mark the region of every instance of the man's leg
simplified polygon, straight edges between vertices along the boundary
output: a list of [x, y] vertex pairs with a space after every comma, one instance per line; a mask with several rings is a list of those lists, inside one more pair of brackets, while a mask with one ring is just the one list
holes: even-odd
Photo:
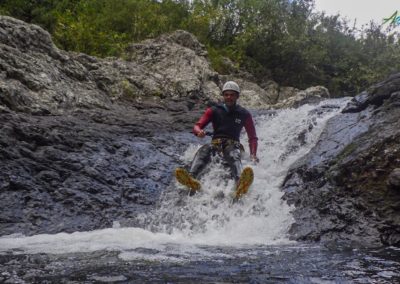
[[252, 168], [248, 167], [242, 170], [241, 157], [241, 150], [239, 144], [233, 144], [227, 146], [224, 150], [224, 157], [230, 165], [231, 172], [236, 182], [236, 187], [234, 193], [234, 201], [236, 201], [240, 198], [247, 193], [254, 179], [254, 174]]
[[192, 162], [189, 172], [194, 178], [198, 178], [198, 177], [207, 164], [210, 162], [211, 158], [212, 151], [212, 147], [210, 144], [206, 144], [201, 147], [197, 152]]
[[232, 143], [226, 146], [223, 151], [223, 156], [226, 161], [227, 161], [230, 168], [231, 174], [237, 183], [239, 179], [242, 171], [241, 154], [240, 146]]
[[189, 172], [182, 168], [177, 168], [175, 171], [175, 175], [178, 182], [184, 185], [190, 189], [190, 194], [194, 194], [196, 191], [200, 190], [201, 186], [200, 182], [197, 179], [199, 175], [204, 168], [211, 159], [212, 147], [211, 145], [203, 145], [197, 152], [192, 162], [191, 168], [190, 168]]

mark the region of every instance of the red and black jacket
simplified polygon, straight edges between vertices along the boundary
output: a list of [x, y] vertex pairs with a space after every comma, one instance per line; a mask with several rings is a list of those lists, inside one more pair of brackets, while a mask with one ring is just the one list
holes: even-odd
[[234, 109], [228, 110], [226, 106], [221, 104], [208, 108], [203, 115], [195, 125], [192, 132], [196, 135], [212, 121], [214, 132], [213, 139], [220, 138], [228, 138], [239, 142], [241, 131], [244, 127], [248, 135], [250, 152], [251, 155], [256, 155], [257, 149], [257, 138], [253, 120], [251, 114], [244, 108], [238, 105], [235, 106]]

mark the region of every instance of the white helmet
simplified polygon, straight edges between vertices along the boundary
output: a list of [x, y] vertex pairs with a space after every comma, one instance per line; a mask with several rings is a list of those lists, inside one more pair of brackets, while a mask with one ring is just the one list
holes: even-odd
[[226, 82], [223, 86], [222, 93], [228, 90], [231, 90], [237, 92], [239, 95], [240, 93], [240, 88], [238, 84], [236, 82], [232, 81], [230, 81]]

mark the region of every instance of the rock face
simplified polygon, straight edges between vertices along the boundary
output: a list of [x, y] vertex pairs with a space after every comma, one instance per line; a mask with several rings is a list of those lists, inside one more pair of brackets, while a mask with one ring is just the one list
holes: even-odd
[[178, 154], [185, 146], [182, 141], [190, 139], [181, 135], [174, 135], [176, 130], [183, 131], [169, 122], [161, 123], [158, 115], [171, 119], [167, 111], [159, 110], [157, 115], [149, 111], [143, 111], [118, 107], [109, 111], [101, 110], [77, 110], [69, 115], [57, 116], [33, 116], [28, 114], [3, 111], [0, 114], [1, 123], [0, 130], [0, 205], [2, 209], [0, 215], [0, 234], [25, 233], [23, 234], [69, 232], [107, 227], [111, 226], [113, 221], [128, 219], [154, 205], [162, 189], [170, 183], [172, 169], [179, 164]]
[[387, 181], [388, 186], [396, 190], [400, 190], [400, 168], [395, 168], [390, 174], [388, 178], [388, 183]]
[[[172, 98], [177, 91], [165, 84], [166, 79], [138, 63], [112, 59], [100, 59], [81, 54], [69, 53], [56, 49], [48, 33], [41, 28], [7, 17], [0, 17], [0, 205], [2, 209], [0, 215], [0, 234], [23, 233], [27, 234], [64, 232], [109, 227], [114, 220], [123, 220], [150, 208], [158, 198], [160, 191], [170, 183], [172, 170], [179, 162], [178, 155], [192, 137], [189, 133], [193, 123], [203, 109], [207, 98], [188, 96], [185, 100]], [[175, 45], [180, 49], [192, 53], [188, 48]]]
[[220, 84], [218, 73], [212, 70], [206, 57], [207, 53], [203, 45], [192, 35], [185, 31], [177, 31], [170, 35], [164, 35], [156, 39], [148, 40], [138, 44], [132, 44], [127, 51], [127, 59], [150, 71], [153, 76], [163, 82], [162, 89], [157, 90], [160, 95], [176, 98], [184, 98], [188, 97], [197, 98], [203, 97], [206, 95], [203, 91], [205, 84], [210, 89], [211, 99], [213, 94], [219, 95], [219, 88], [218, 84]]
[[322, 86], [314, 86], [308, 88], [305, 90], [298, 90], [294, 88], [290, 87], [285, 87], [281, 89], [278, 96], [277, 103], [272, 106], [275, 108], [296, 108], [302, 105], [307, 104], [311, 104], [318, 103], [323, 100], [329, 98], [330, 96], [328, 89]]
[[[77, 107], [110, 109], [110, 105], [121, 99], [129, 99], [139, 103], [144, 101], [158, 104], [167, 98], [174, 99], [188, 99], [205, 102], [220, 101], [220, 89], [225, 81], [235, 79], [241, 86], [243, 91], [240, 103], [245, 107], [254, 109], [269, 108], [278, 102], [277, 107], [297, 107], [300, 101], [310, 97], [308, 90], [304, 91], [295, 90], [289, 94], [282, 89], [282, 93], [275, 82], [262, 87], [250, 81], [230, 76], [221, 76], [210, 67], [204, 46], [189, 32], [179, 31], [137, 44], [132, 44], [125, 53], [126, 60], [112, 58], [104, 59], [59, 50], [52, 42], [49, 34], [39, 27], [5, 16], [0, 16], [0, 93], [1, 91], [0, 103], [13, 110], [27, 112], [34, 114], [59, 114]], [[295, 95], [295, 98], [286, 103], [281, 101]]]
[[367, 245], [377, 245], [384, 244], [400, 246], [400, 196], [399, 191], [395, 189], [398, 182], [398, 170], [400, 163], [400, 74], [396, 74], [388, 79], [370, 88], [353, 99], [340, 115], [335, 117], [330, 120], [318, 143], [311, 152], [292, 167], [283, 185], [286, 200], [295, 206], [294, 215], [297, 223], [291, 227], [291, 232], [296, 239], [305, 240], [331, 240], [352, 241]]
[[[159, 104], [165, 98], [175, 98], [186, 97], [200, 101], [206, 101], [219, 93], [219, 82], [218, 74], [211, 70], [207, 60], [205, 50], [193, 36], [183, 31], [179, 31], [169, 36], [165, 36], [155, 40], [132, 46], [128, 52], [130, 61], [125, 61], [111, 58], [107, 59], [100, 59], [81, 54], [69, 53], [57, 49], [52, 42], [49, 34], [39, 27], [11, 18], [2, 16], [0, 20], [0, 80], [1, 104], [6, 106], [12, 110], [28, 112], [35, 114], [58, 114], [77, 107], [86, 108], [97, 107], [107, 109], [117, 100], [128, 99], [140, 103], [144, 101]], [[183, 42], [194, 50], [179, 44]]]
[[57, 49], [52, 42], [49, 34], [39, 27], [11, 18], [1, 16], [0, 21], [0, 90], [1, 94], [0, 103], [15, 111], [21, 111], [36, 114], [46, 114], [53, 113], [60, 109], [66, 109], [77, 106], [84, 107], [99, 107], [106, 108], [110, 103], [110, 97], [103, 92], [99, 92], [96, 80], [91, 80], [90, 71], [79, 62], [66, 53]]

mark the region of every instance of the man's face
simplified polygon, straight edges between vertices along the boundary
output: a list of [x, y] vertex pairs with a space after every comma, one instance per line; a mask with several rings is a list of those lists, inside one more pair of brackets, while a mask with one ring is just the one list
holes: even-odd
[[228, 90], [224, 92], [223, 93], [224, 103], [229, 107], [231, 107], [235, 105], [237, 100], [239, 96], [239, 94], [237, 92], [229, 90]]

